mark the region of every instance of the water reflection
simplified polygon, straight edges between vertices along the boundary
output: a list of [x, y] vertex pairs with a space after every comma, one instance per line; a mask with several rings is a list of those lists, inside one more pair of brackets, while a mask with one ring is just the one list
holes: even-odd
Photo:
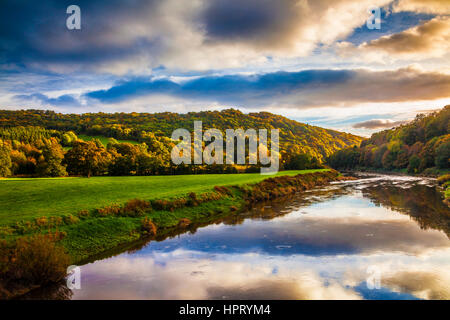
[[[400, 177], [374, 177], [369, 179], [334, 184], [320, 190], [311, 191], [288, 200], [264, 204], [244, 214], [223, 220], [205, 227], [196, 226], [188, 233], [158, 241], [152, 241], [139, 249], [82, 266], [82, 289], [73, 291], [72, 299], [417, 299], [450, 299], [450, 245], [449, 234], [450, 210], [442, 202], [439, 194], [430, 181]], [[370, 290], [366, 285], [368, 266], [374, 266], [380, 271], [382, 288]]]

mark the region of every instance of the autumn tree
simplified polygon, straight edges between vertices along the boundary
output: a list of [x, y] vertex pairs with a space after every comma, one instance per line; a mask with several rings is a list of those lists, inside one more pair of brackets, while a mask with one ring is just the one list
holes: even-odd
[[111, 156], [102, 145], [100, 146], [94, 142], [90, 141], [86, 142], [78, 140], [73, 143], [72, 149], [67, 152], [64, 158], [64, 163], [67, 164], [67, 169], [70, 174], [81, 175], [89, 177], [93, 175], [103, 175], [107, 173], [108, 166], [111, 160]]
[[42, 154], [38, 162], [38, 174], [41, 176], [55, 177], [66, 176], [67, 174], [66, 169], [62, 162], [64, 158], [64, 154], [63, 150], [61, 146], [56, 138], [52, 138], [43, 140], [43, 145], [41, 149], [42, 150]]
[[61, 142], [63, 146], [72, 146], [73, 142], [77, 141], [78, 139], [77, 135], [72, 131], [68, 131], [62, 135]]
[[5, 177], [10, 175], [11, 174], [11, 170], [10, 170], [12, 165], [10, 155], [11, 150], [10, 147], [5, 144], [0, 139], [0, 177]]

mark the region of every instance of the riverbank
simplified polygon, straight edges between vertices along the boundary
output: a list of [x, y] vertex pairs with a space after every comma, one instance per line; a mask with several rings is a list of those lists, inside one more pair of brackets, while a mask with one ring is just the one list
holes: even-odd
[[446, 203], [450, 208], [450, 174], [445, 174], [447, 175], [443, 175], [437, 179], [438, 182], [442, 189], [441, 190], [441, 191], [444, 196], [444, 203]]
[[432, 178], [436, 179], [440, 187], [439, 187], [444, 199], [443, 202], [450, 207], [450, 174], [448, 170], [435, 170], [425, 171], [419, 174], [412, 174], [405, 171], [407, 170], [396, 170], [388, 171], [380, 169], [368, 168], [360, 168], [360, 167], [353, 170], [342, 170], [341, 172], [354, 175], [363, 174], [372, 174], [377, 175], [381, 174], [386, 175], [409, 176], [413, 177]]
[[434, 168], [429, 168], [433, 170], [426, 170], [420, 173], [408, 173], [406, 169], [399, 169], [389, 170], [373, 168], [357, 167], [351, 170], [343, 169], [338, 169], [342, 172], [351, 174], [352, 173], [365, 173], [382, 174], [387, 175], [410, 176], [416, 177], [433, 178], [437, 178], [443, 175], [450, 173], [448, 170], [438, 170]]
[[[58, 247], [62, 247], [68, 256], [71, 264], [80, 264], [117, 247], [126, 245], [145, 238], [151, 239], [161, 237], [171, 233], [183, 232], [195, 224], [206, 224], [236, 213], [247, 208], [258, 201], [268, 200], [320, 186], [339, 179], [339, 174], [336, 170], [319, 170], [290, 172], [286, 175], [279, 174], [275, 177], [262, 176], [258, 177], [252, 176], [246, 179], [254, 182], [241, 183], [242, 177], [237, 180], [237, 184], [219, 184], [208, 188], [203, 192], [192, 192], [174, 197], [155, 199], [156, 198], [131, 199], [122, 204], [110, 204], [88, 210], [84, 209], [72, 214], [61, 216], [52, 215], [39, 217], [34, 220], [18, 222], [12, 225], [3, 226], [1, 230], [4, 241], [9, 243], [38, 234], [49, 236], [53, 239]], [[227, 181], [227, 176], [223, 175], [223, 181]]]

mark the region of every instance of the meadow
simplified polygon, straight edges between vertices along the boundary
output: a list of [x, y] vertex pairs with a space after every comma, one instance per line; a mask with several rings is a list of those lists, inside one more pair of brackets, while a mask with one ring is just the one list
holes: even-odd
[[[0, 225], [9, 225], [22, 220], [29, 220], [43, 216], [63, 216], [69, 214], [75, 214], [81, 210], [91, 210], [113, 204], [122, 204], [131, 199], [137, 198], [146, 200], [175, 198], [184, 196], [190, 192], [194, 192], [199, 194], [210, 191], [216, 186], [239, 185], [257, 183], [269, 177], [258, 173], [249, 173], [245, 174], [213, 174], [191, 175], [155, 176], [94, 177], [88, 178], [77, 177], [59, 178], [12, 178], [0, 179]], [[276, 176], [303, 174], [313, 172], [325, 171], [328, 169], [316, 169], [312, 170], [298, 170], [278, 172]]]

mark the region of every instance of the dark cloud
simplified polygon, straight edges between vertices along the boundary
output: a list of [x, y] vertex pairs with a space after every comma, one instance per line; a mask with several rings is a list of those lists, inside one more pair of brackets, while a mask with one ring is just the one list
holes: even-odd
[[356, 103], [373, 102], [395, 102], [415, 100], [430, 100], [449, 97], [450, 87], [450, 75], [433, 72], [423, 72], [415, 69], [407, 68], [393, 71], [343, 70], [309, 70], [297, 72], [279, 72], [248, 76], [240, 75], [232, 75], [212, 77], [203, 77], [179, 83], [168, 80], [156, 80], [139, 78], [129, 81], [120, 82], [109, 89], [89, 92], [85, 94], [87, 98], [92, 98], [104, 103], [114, 103], [138, 97], [158, 94], [191, 100], [249, 107], [259, 107], [273, 105], [300, 108], [317, 106], [351, 105]]
[[156, 44], [152, 40], [130, 34], [129, 42], [125, 43], [122, 38], [126, 35], [116, 31], [122, 27], [123, 31], [133, 17], [137, 20], [144, 20], [144, 13], [155, 6], [156, 1], [111, 0], [107, 2], [95, 0], [80, 0], [75, 3], [81, 8], [81, 30], [68, 30], [66, 26], [67, 15], [66, 10], [74, 1], [62, 0], [64, 1], [52, 0], [42, 1], [38, 3], [31, 1], [3, 0], [1, 4], [0, 17], [0, 64], [15, 64], [19, 66], [25, 65], [35, 68], [48, 68], [47, 64], [57, 65], [88, 66], [98, 63], [123, 59], [134, 55], [145, 50], [151, 51], [155, 50]]
[[287, 0], [248, 0], [244, 1], [230, 0], [211, 0], [203, 14], [205, 29], [208, 37], [214, 40], [237, 41], [241, 40], [248, 41], [273, 42], [271, 38], [276, 35], [281, 41], [290, 31], [290, 29], [300, 22], [296, 13], [298, 11], [295, 7], [295, 1]]
[[357, 123], [353, 125], [353, 128], [358, 129], [362, 128], [365, 129], [375, 129], [386, 128], [390, 128], [401, 125], [407, 122], [408, 121], [394, 121], [386, 120], [374, 119], [376, 120], [371, 120]]
[[118, 102], [138, 96], [156, 94], [164, 94], [179, 97], [211, 100], [217, 100], [224, 103], [237, 103], [241, 104], [247, 101], [259, 101], [272, 99], [276, 96], [287, 95], [304, 90], [319, 88], [331, 87], [339, 83], [345, 83], [354, 76], [354, 72], [345, 70], [338, 71], [330, 70], [311, 70], [298, 72], [279, 72], [260, 75], [245, 76], [241, 75], [231, 75], [212, 77], [204, 77], [188, 81], [180, 84], [167, 80], [147, 80], [140, 78], [125, 82], [121, 82], [109, 89], [90, 92], [86, 94], [87, 97], [96, 99], [106, 103]]
[[77, 99], [72, 95], [67, 94], [59, 96], [60, 97], [54, 98], [50, 98], [47, 96], [43, 94], [37, 93], [29, 95], [17, 95], [13, 98], [24, 101], [35, 100], [39, 101], [40, 103], [44, 105], [63, 106], [70, 106], [75, 107], [80, 106], [80, 103], [78, 99]]

